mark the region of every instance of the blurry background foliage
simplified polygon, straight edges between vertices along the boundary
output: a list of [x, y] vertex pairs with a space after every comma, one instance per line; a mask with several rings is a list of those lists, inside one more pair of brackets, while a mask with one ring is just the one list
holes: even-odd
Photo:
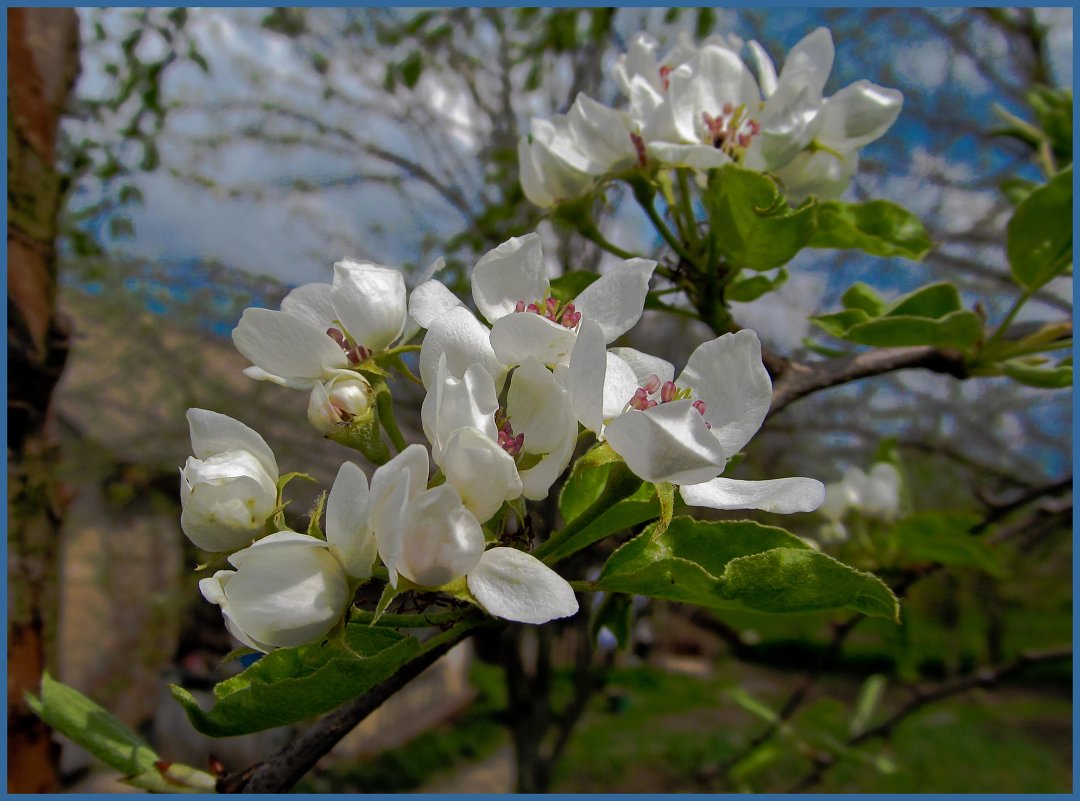
[[[409, 275], [445, 255], [444, 281], [463, 291], [476, 257], [513, 235], [540, 230], [552, 269], [603, 270], [613, 258], [527, 203], [518, 184], [515, 144], [531, 118], [565, 111], [579, 91], [612, 105], [618, 96], [605, 71], [639, 29], [670, 45], [678, 31], [757, 38], [775, 58], [819, 24], [830, 27], [838, 52], [827, 95], [860, 77], [904, 91], [904, 110], [890, 134], [866, 149], [849, 199], [889, 198], [919, 215], [934, 245], [922, 262], [843, 251], [805, 251], [773, 277], [772, 292], [732, 307], [737, 323], [756, 329], [772, 352], [812, 360], [814, 349], [852, 347], [809, 326], [807, 317], [835, 310], [851, 284], [863, 281], [888, 301], [929, 282], [953, 281], [965, 307], [1000, 321], [1020, 293], [1004, 252], [1005, 226], [1018, 202], [1072, 158], [1072, 18], [1070, 9], [618, 9], [95, 9], [81, 9], [82, 74], [64, 131], [61, 161], [69, 192], [62, 222], [62, 306], [77, 333], [56, 401], [63, 437], [62, 476], [74, 493], [64, 533], [58, 675], [148, 734], [165, 759], [179, 728], [173, 702], [158, 695], [166, 678], [192, 686], [219, 678], [216, 661], [231, 648], [216, 608], [199, 599], [190, 568], [198, 559], [179, 532], [175, 469], [189, 453], [184, 409], [197, 405], [239, 417], [267, 437], [284, 469], [306, 469], [326, 486], [347, 450], [327, 441], [312, 449], [301, 395], [246, 379], [227, 335], [246, 305], [274, 307], [293, 284], [330, 279], [333, 262], [345, 255], [399, 266]], [[877, 737], [858, 738], [908, 702], [911, 687], [960, 679], [976, 668], [1070, 641], [1071, 389], [1035, 389], [1005, 377], [967, 380], [910, 370], [818, 393], [786, 408], [753, 440], [742, 477], [805, 475], [836, 481], [846, 466], [869, 467], [877, 456], [902, 466], [911, 529], [907, 549], [880, 570], [889, 527], [835, 547], [845, 562], [870, 565], [904, 592], [902, 625], [821, 614], [786, 616], [708, 611], [660, 602], [638, 609], [631, 652], [607, 656], [611, 670], [574, 667], [575, 623], [545, 629], [525, 670], [555, 744], [517, 771], [534, 771], [526, 787], [563, 791], [740, 790], [1063, 792], [1072, 787], [1068, 664], [1028, 672], [1007, 686], [959, 694], [903, 717]], [[453, 721], [377, 758], [312, 773], [305, 790], [455, 789], [455, 772], [512, 786], [500, 771], [512, 761], [502, 723], [525, 714], [506, 693], [505, 643], [479, 643], [473, 674], [478, 699]], [[705, 326], [681, 316], [649, 312], [628, 343], [672, 360], [708, 337]], [[669, 259], [634, 204], [612, 191], [597, 206], [607, 240]], [[1017, 321], [1030, 326], [1071, 316], [1071, 273], [1037, 288]], [[414, 404], [407, 434], [419, 441], [418, 393], [402, 384], [394, 396]], [[315, 492], [295, 485], [290, 518], [298, 526]], [[67, 782], [82, 778], [86, 762], [66, 750]], [[808, 515], [784, 523], [811, 537], [822, 519]], [[269, 753], [235, 756], [234, 770]], [[551, 659], [545, 684], [534, 674]]]

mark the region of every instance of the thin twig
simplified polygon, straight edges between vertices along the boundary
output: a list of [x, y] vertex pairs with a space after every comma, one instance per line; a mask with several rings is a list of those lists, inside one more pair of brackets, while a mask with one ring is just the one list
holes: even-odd
[[404, 665], [393, 675], [364, 694], [324, 716], [309, 729], [271, 757], [238, 773], [226, 774], [218, 780], [217, 791], [223, 793], [280, 793], [290, 789], [327, 753], [347, 734], [385, 701], [445, 654], [455, 645], [473, 633], [476, 621], [464, 621], [440, 636], [441, 641], [431, 646], [420, 656]]
[[[1034, 652], [1026, 652], [1011, 662], [994, 667], [984, 667], [951, 681], [935, 685], [919, 685], [912, 689], [913, 697], [883, 722], [849, 738], [844, 745], [854, 747], [872, 739], [888, 737], [898, 724], [925, 706], [975, 688], [993, 686], [1034, 665], [1063, 661], [1072, 659], [1072, 646]], [[804, 792], [817, 785], [836, 760], [830, 757], [815, 760], [815, 767], [786, 792], [791, 793]]]

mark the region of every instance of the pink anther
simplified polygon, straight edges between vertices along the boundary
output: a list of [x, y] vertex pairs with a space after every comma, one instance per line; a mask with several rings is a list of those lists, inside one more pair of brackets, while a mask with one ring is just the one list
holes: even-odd
[[667, 403], [673, 400], [676, 394], [676, 385], [671, 381], [665, 381], [661, 388], [661, 402]]

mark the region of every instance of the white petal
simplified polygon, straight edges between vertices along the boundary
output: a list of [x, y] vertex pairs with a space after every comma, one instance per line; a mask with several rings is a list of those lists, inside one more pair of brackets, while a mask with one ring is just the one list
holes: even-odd
[[775, 92], [777, 85], [777, 76], [774, 64], [762, 45], [755, 40], [752, 40], [747, 44], [755, 64], [758, 76], [758, 83], [762, 94], [766, 99]]
[[832, 522], [838, 522], [843, 518], [850, 505], [850, 493], [847, 486], [843, 481], [826, 484], [823, 501], [818, 510], [823, 515]]
[[894, 517], [899, 509], [901, 476], [893, 464], [885, 462], [881, 462], [874, 465], [867, 478], [865, 496], [863, 500], [863, 508], [872, 514], [888, 517]]
[[897, 119], [903, 103], [903, 94], [897, 90], [884, 88], [864, 80], [860, 80], [846, 87], [825, 101], [821, 112], [823, 120], [818, 139], [821, 143], [838, 150], [854, 150], [880, 138]]
[[655, 375], [662, 381], [674, 380], [674, 368], [672, 364], [661, 358], [627, 347], [610, 348], [609, 353], [618, 357], [627, 364], [633, 373], [639, 386], [651, 375]]
[[650, 280], [657, 263], [647, 259], [635, 258], [626, 261], [618, 267], [604, 274], [579, 294], [573, 303], [584, 319], [588, 319], [597, 324], [604, 333], [605, 341], [610, 343], [637, 323], [642, 314]]
[[580, 92], [567, 115], [569, 127], [575, 141], [588, 160], [590, 174], [597, 175], [633, 165], [638, 157], [630, 136], [629, 121], [623, 113], [599, 103]]
[[378, 546], [378, 552], [389, 572], [391, 585], [396, 587], [398, 566], [403, 546], [405, 531], [405, 522], [412, 500], [426, 489], [429, 466], [427, 450], [419, 444], [412, 444], [385, 464], [376, 469], [371, 478], [368, 513], [369, 524], [375, 535]]
[[232, 338], [237, 350], [252, 362], [269, 373], [287, 379], [313, 381], [329, 376], [334, 368], [347, 368], [348, 361], [340, 346], [322, 330], [303, 320], [281, 311], [249, 307], [243, 313], [237, 327], [232, 330]]
[[406, 520], [406, 529], [398, 571], [412, 582], [424, 586], [439, 586], [464, 575], [477, 564], [485, 546], [484, 534], [475, 517], [463, 506], [456, 490], [445, 484], [422, 493], [411, 501]]
[[809, 144], [819, 131], [823, 123], [821, 98], [808, 87], [789, 84], [782, 84], [766, 103], [759, 117], [760, 129], [744, 159], [744, 167], [762, 171], [780, 168], [788, 163]]
[[431, 458], [437, 464], [442, 465], [442, 452], [449, 439], [457, 429], [465, 427], [477, 429], [492, 441], [498, 436], [493, 416], [498, 409], [499, 403], [493, 379], [480, 364], [471, 365], [460, 380], [450, 375], [446, 368], [446, 361], [444, 353], [440, 361], [440, 371], [436, 386], [427, 394], [422, 405], [421, 414], [425, 432], [432, 446]]
[[836, 154], [821, 151], [813, 153], [804, 152], [797, 155], [789, 164], [774, 170], [784, 189], [790, 204], [796, 205], [811, 195], [823, 200], [837, 197], [844, 192], [858, 168], [859, 158], [857, 151], [843, 151]]
[[739, 56], [726, 47], [705, 46], [687, 64], [688, 69], [678, 67], [669, 74], [671, 104], [681, 141], [687, 143], [706, 141], [705, 124], [702, 117], [704, 112], [718, 117], [726, 103], [736, 107], [744, 104], [753, 109], [761, 98], [752, 75]]
[[538, 314], [527, 312], [508, 314], [496, 321], [491, 330], [490, 342], [495, 356], [502, 365], [513, 366], [519, 364], [531, 357], [550, 365], [567, 364], [577, 336], [573, 331]]
[[473, 298], [480, 313], [491, 323], [512, 312], [519, 300], [539, 303], [547, 293], [549, 285], [542, 259], [541, 241], [538, 234], [531, 233], [519, 238], [512, 238], [485, 254], [477, 263], [472, 274], [472, 284]]
[[295, 288], [289, 292], [281, 302], [281, 311], [306, 322], [312, 326], [323, 331], [337, 322], [337, 315], [331, 300], [331, 285], [324, 283], [309, 283]]
[[231, 450], [209, 456], [203, 460], [191, 457], [186, 462], [182, 472], [189, 485], [193, 487], [200, 483], [209, 483], [219, 485], [241, 477], [253, 479], [259, 486], [261, 496], [276, 497], [276, 482], [255, 455], [245, 450]]
[[288, 379], [269, 373], [256, 365], [252, 365], [242, 370], [245, 375], [254, 380], [266, 381], [292, 389], [305, 390], [309, 388], [312, 384], [311, 379], [305, 380]]
[[631, 366], [618, 355], [610, 351], [606, 355], [606, 361], [603, 394], [603, 407], [602, 412], [604, 420], [610, 420], [626, 411], [627, 405], [642, 385]]
[[692, 407], [689, 400], [664, 403], [645, 411], [631, 410], [610, 421], [605, 431], [606, 440], [616, 452], [620, 454], [634, 473], [649, 482], [697, 483], [714, 478], [723, 468], [728, 454], [706, 428], [700, 414]]
[[429, 280], [417, 286], [410, 295], [409, 302], [409, 313], [413, 320], [423, 329], [427, 329], [438, 319], [451, 309], [463, 305], [462, 301], [442, 283], [436, 280]]
[[548, 497], [552, 485], [566, 469], [575, 451], [577, 424], [570, 416], [562, 432], [564, 436], [544, 455], [538, 463], [525, 470], [519, 470], [522, 486], [522, 495], [529, 500], [542, 500]]
[[666, 142], [653, 141], [648, 143], [647, 148], [648, 153], [663, 165], [670, 166], [682, 166], [700, 170], [706, 170], [723, 166], [731, 162], [731, 158], [724, 152], [709, 145], [695, 144], [678, 144]]
[[528, 359], [513, 374], [506, 401], [506, 414], [515, 434], [525, 434], [524, 448], [527, 452], [544, 453], [558, 449], [566, 437], [568, 431], [572, 431], [571, 437], [576, 437], [576, 421], [572, 411], [568, 390], [536, 359]]
[[806, 87], [820, 99], [833, 65], [835, 51], [830, 32], [827, 28], [819, 27], [798, 42], [787, 55], [778, 82], [781, 88], [786, 84], [800, 88]]
[[522, 495], [522, 482], [513, 458], [492, 438], [474, 428], [458, 428], [447, 441], [443, 457], [443, 468], [447, 482], [457, 490], [465, 507], [482, 523], [490, 519], [501, 507], [505, 501], [511, 501]]
[[204, 409], [192, 408], [187, 411], [193, 454], [200, 459], [205, 459], [215, 454], [236, 449], [248, 451], [256, 457], [276, 483], [278, 476], [278, 468], [274, 454], [262, 436], [246, 425], [226, 415]]
[[251, 477], [238, 477], [221, 483], [202, 483], [195, 485], [182, 510], [181, 527], [187, 537], [198, 547], [211, 552], [224, 552], [247, 546], [262, 533], [264, 522], [273, 509], [274, 499], [269, 499], [258, 482]]
[[357, 579], [369, 578], [377, 552], [377, 543], [373, 532], [368, 524], [368, 509], [369, 493], [367, 477], [359, 467], [351, 462], [344, 462], [340, 467], [326, 503], [326, 539], [350, 576]]
[[404, 329], [406, 318], [406, 290], [403, 276], [399, 270], [372, 263], [347, 259], [336, 263], [332, 291], [333, 304], [339, 319], [357, 343], [373, 351], [385, 350], [398, 338]]
[[598, 434], [602, 432], [604, 415], [604, 402], [606, 385], [605, 370], [607, 361], [604, 335], [600, 328], [590, 320], [582, 319], [569, 362], [569, 368], [566, 374], [566, 382], [575, 416], [585, 428]]
[[738, 452], [760, 428], [771, 403], [771, 380], [762, 363], [760, 342], [755, 332], [745, 329], [735, 333], [729, 333], [701, 345], [691, 354], [686, 367], [676, 383], [693, 390], [695, 398], [704, 401], [706, 405], [705, 420], [712, 425], [711, 433], [718, 441], [728, 456]]
[[536, 152], [540, 147], [539, 143], [531, 144], [527, 136], [521, 136], [518, 143], [519, 176], [523, 191], [527, 199], [534, 204], [542, 208], [549, 208], [555, 205], [557, 200], [552, 191], [547, 185], [540, 161]]
[[485, 552], [476, 567], [468, 573], [467, 580], [470, 591], [489, 613], [495, 616], [522, 623], [541, 624], [553, 619], [568, 617], [575, 614], [579, 607], [576, 597], [568, 582], [533, 556], [512, 548], [498, 547]]
[[821, 505], [825, 497], [825, 486], [819, 481], [809, 478], [796, 477], [757, 481], [745, 481], [722, 478], [716, 478], [703, 483], [681, 486], [680, 492], [687, 505], [721, 509], [759, 509], [765, 511], [784, 514], [813, 511]]
[[249, 636], [263, 643], [279, 647], [292, 647], [310, 643], [323, 636], [337, 623], [349, 602], [347, 581], [343, 569], [321, 541], [297, 534], [285, 539], [281, 533], [268, 537], [264, 546], [258, 544], [233, 555], [230, 560], [238, 567], [236, 575], [230, 578], [225, 589], [233, 619]]
[[496, 357], [489, 340], [490, 330], [462, 305], [448, 310], [442, 317], [432, 323], [425, 336], [419, 359], [419, 369], [424, 386], [430, 389], [436, 379], [440, 357], [445, 354], [448, 373], [456, 377], [463, 376], [467, 368], [474, 364], [481, 364], [496, 382], [496, 386], [501, 388], [506, 370]]
[[613, 76], [625, 95], [630, 95], [631, 85], [634, 79], [639, 77], [651, 82], [659, 92], [662, 87], [658, 64], [655, 53], [658, 43], [652, 36], [640, 31], [634, 36], [625, 54], [619, 57], [613, 68]]

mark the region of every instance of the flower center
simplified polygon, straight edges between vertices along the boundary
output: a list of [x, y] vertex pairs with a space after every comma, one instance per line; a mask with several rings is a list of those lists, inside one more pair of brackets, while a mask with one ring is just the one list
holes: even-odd
[[524, 442], [524, 433], [520, 433], [515, 436], [510, 422], [501, 409], [495, 414], [495, 421], [498, 428], [498, 444], [502, 448], [509, 454], [514, 457], [518, 456], [522, 450]]
[[549, 296], [539, 303], [533, 302], [527, 303], [523, 300], [519, 300], [514, 308], [514, 313], [533, 313], [569, 329], [575, 329], [581, 321], [581, 313], [576, 311], [574, 303], [570, 302], [563, 305], [555, 298]]
[[735, 160], [739, 159], [752, 142], [754, 137], [760, 132], [760, 124], [750, 117], [744, 104], [734, 108], [731, 103], [725, 103], [720, 114], [715, 117], [707, 112], [702, 112], [702, 119], [714, 147], [726, 153]]
[[[679, 388], [673, 381], [663, 381], [655, 374], [650, 374], [642, 386], [637, 389], [624, 408], [644, 411], [661, 404], [677, 400], [684, 400], [692, 397], [692, 390], [688, 388]], [[707, 409], [705, 402], [701, 400], [694, 400], [691, 406], [704, 416]], [[705, 420], [705, 424], [708, 429], [713, 428], [709, 422]]]
[[643, 167], [647, 166], [647, 157], [645, 143], [641, 135], [637, 133], [630, 133], [630, 137], [635, 149], [640, 166]]
[[371, 356], [372, 352], [361, 345], [357, 344], [351, 344], [349, 340], [342, 331], [333, 327], [327, 329], [326, 334], [338, 344], [345, 353], [350, 363], [354, 365], [360, 364]]

